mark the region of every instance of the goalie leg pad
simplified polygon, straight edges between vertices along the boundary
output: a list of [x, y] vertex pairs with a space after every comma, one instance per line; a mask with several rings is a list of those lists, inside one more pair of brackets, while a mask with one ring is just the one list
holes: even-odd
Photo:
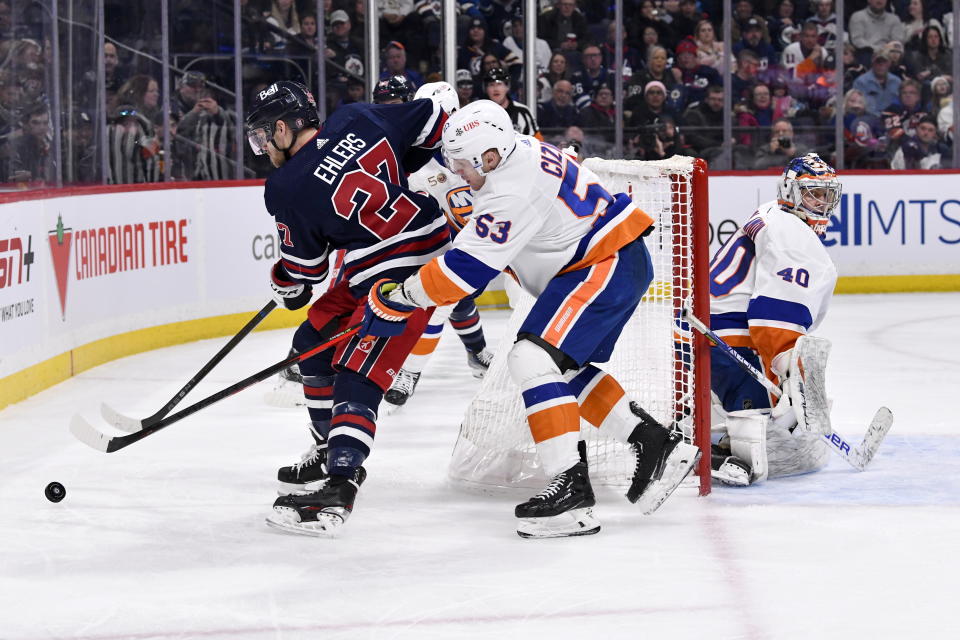
[[526, 339], [520, 339], [513, 347], [508, 356], [508, 366], [511, 376], [520, 388], [531, 433], [546, 474], [550, 478], [579, 462], [578, 446], [580, 422], [579, 410], [576, 399], [553, 358], [541, 347]]
[[727, 430], [730, 439], [729, 443], [732, 455], [747, 463], [751, 470], [751, 483], [765, 480], [768, 476], [767, 444], [766, 439], [767, 428], [769, 420], [767, 413], [759, 410], [743, 410], [729, 413], [726, 420]]
[[815, 434], [830, 435], [832, 431], [829, 402], [826, 395], [825, 370], [831, 346], [830, 340], [809, 336], [801, 336], [794, 347], [789, 364], [789, 375], [787, 381], [787, 390], [800, 430]]

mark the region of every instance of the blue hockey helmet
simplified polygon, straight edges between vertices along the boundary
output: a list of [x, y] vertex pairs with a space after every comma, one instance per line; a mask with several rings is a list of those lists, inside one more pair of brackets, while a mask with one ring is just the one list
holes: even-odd
[[818, 153], [812, 152], [804, 156], [795, 158], [788, 164], [782, 175], [778, 188], [778, 205], [785, 211], [793, 214], [804, 220], [819, 237], [824, 235], [832, 213], [840, 202], [842, 188], [834, 169], [819, 157]]
[[404, 75], [394, 75], [392, 77], [379, 81], [373, 91], [372, 97], [372, 101], [377, 104], [391, 103], [396, 101], [403, 102], [408, 102], [413, 100], [416, 90], [413, 84]]

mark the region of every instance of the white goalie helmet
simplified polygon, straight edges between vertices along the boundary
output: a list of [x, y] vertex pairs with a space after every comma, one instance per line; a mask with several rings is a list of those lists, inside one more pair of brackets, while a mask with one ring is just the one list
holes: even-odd
[[414, 100], [419, 99], [430, 99], [437, 103], [443, 111], [450, 115], [459, 109], [459, 98], [454, 88], [447, 82], [439, 81], [441, 82], [426, 83], [417, 90], [414, 96]]
[[830, 216], [840, 202], [842, 189], [834, 168], [821, 159], [817, 153], [809, 153], [805, 156], [794, 158], [787, 166], [778, 185], [778, 203], [781, 209], [797, 216], [808, 224], [817, 235], [823, 236], [830, 221]]
[[453, 170], [455, 161], [465, 161], [484, 176], [482, 154], [487, 150], [496, 149], [501, 157], [501, 164], [516, 147], [516, 136], [511, 119], [504, 109], [490, 100], [478, 100], [460, 109], [445, 123], [442, 138], [442, 151], [447, 166]]

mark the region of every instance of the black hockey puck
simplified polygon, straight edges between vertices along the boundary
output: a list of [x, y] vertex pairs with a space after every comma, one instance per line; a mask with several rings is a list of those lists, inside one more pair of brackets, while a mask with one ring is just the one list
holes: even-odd
[[66, 493], [63, 485], [58, 482], [50, 482], [45, 489], [45, 495], [48, 500], [55, 503], [59, 502], [64, 499]]

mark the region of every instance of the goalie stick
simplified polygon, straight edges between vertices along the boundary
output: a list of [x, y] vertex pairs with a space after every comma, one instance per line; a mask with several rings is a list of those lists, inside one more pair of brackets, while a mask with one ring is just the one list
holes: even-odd
[[[837, 434], [823, 435], [832, 450], [857, 470], [863, 471], [872, 459], [893, 423], [892, 412], [886, 407], [880, 407], [875, 414], [861, 442], [857, 447], [853, 447]], [[754, 379], [763, 385], [769, 392], [777, 397], [782, 396], [782, 390], [765, 376], [687, 309], [683, 308], [680, 318], [705, 336], [727, 356], [735, 362]]]
[[221, 349], [157, 412], [143, 419], [130, 418], [117, 412], [107, 404], [102, 403], [100, 408], [102, 417], [110, 424], [125, 432], [131, 433], [155, 425], [163, 418], [218, 364], [268, 315], [276, 308], [278, 302], [271, 300]]
[[91, 447], [105, 453], [111, 453], [126, 447], [150, 435], [254, 384], [268, 378], [282, 369], [311, 357], [353, 335], [359, 331], [361, 324], [356, 324], [332, 336], [329, 340], [301, 353], [291, 356], [260, 371], [171, 415], [165, 417], [149, 426], [124, 436], [111, 436], [98, 430], [78, 414], [73, 415], [69, 429], [77, 439]]

